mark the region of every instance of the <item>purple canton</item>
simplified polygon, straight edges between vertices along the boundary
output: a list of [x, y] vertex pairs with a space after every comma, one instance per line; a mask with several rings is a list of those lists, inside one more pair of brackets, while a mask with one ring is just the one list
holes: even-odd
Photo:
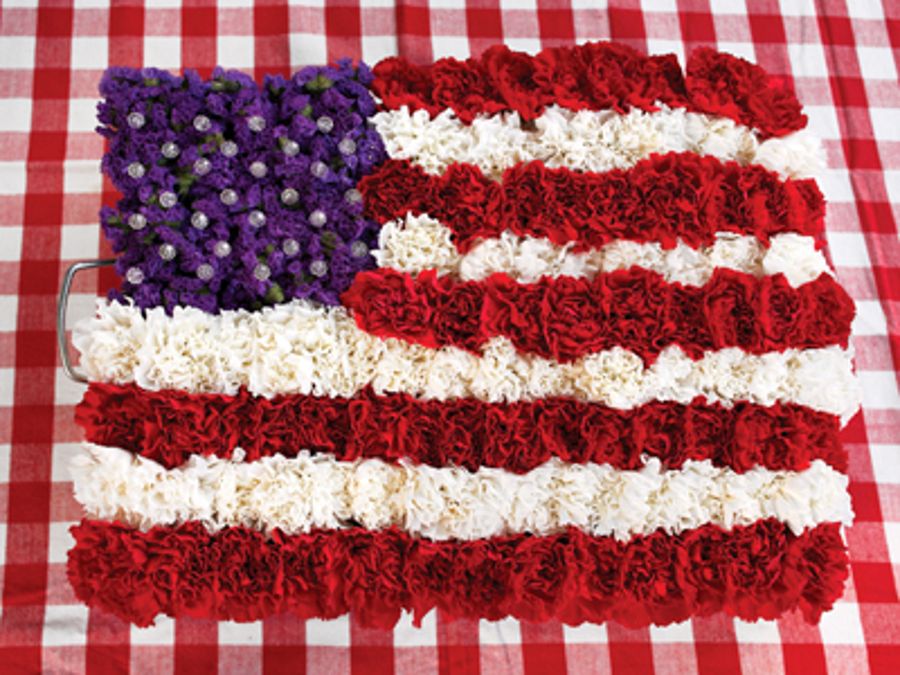
[[110, 141], [101, 168], [123, 195], [115, 209], [104, 207], [100, 213], [103, 232], [119, 255], [115, 269], [123, 279], [121, 291], [111, 291], [110, 298], [131, 297], [139, 308], [193, 306], [214, 314], [222, 309], [254, 309], [302, 297], [335, 306], [358, 272], [376, 267], [370, 250], [378, 244], [378, 225], [362, 217], [363, 205], [356, 188], [359, 180], [387, 157], [379, 134], [366, 123], [377, 107], [367, 87], [373, 78], [367, 66], [345, 59], [330, 67], [306, 67], [287, 80], [280, 76], [266, 76], [261, 86], [244, 73], [217, 68], [208, 82], [189, 70], [183, 78], [157, 69], [109, 68], [100, 82], [99, 133]]

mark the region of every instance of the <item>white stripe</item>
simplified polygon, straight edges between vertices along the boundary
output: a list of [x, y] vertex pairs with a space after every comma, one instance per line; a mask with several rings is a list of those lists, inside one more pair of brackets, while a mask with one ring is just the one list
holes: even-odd
[[605, 403], [617, 408], [631, 408], [657, 399], [688, 403], [696, 396], [729, 403], [745, 399], [763, 405], [789, 401], [843, 417], [846, 422], [858, 409], [861, 393], [851, 367], [852, 351], [833, 346], [824, 349], [794, 350], [753, 355], [734, 348], [709, 352], [697, 362], [690, 359], [677, 347], [666, 348], [651, 368], [645, 368], [639, 356], [619, 348], [593, 354], [567, 364], [518, 353], [507, 339], [496, 336], [483, 347], [481, 357], [453, 347], [433, 349], [391, 338], [383, 340], [359, 329], [343, 307], [320, 307], [301, 300], [256, 312], [226, 311], [214, 316], [193, 308], [177, 308], [171, 318], [159, 307], [142, 314], [136, 307], [99, 300], [97, 317], [77, 324], [72, 341], [82, 354], [81, 365], [91, 380], [121, 384], [133, 382], [146, 389], [179, 389], [184, 391], [235, 394], [242, 385], [255, 395], [306, 394], [350, 397], [369, 384], [378, 392], [403, 392], [420, 397], [442, 400], [471, 397], [487, 401], [515, 401], [560, 396]]
[[815, 249], [815, 238], [790, 233], [773, 236], [767, 249], [756, 237], [721, 232], [713, 246], [694, 249], [680, 240], [675, 248], [666, 250], [660, 244], [618, 240], [597, 249], [579, 253], [573, 252], [575, 242], [560, 247], [547, 239], [520, 236], [505, 230], [500, 237], [483, 240], [464, 255], [454, 247], [452, 230], [426, 214], [415, 216], [408, 214], [406, 218], [385, 223], [380, 232], [379, 249], [371, 251], [380, 265], [414, 275], [429, 269], [463, 280], [482, 280], [495, 273], [504, 273], [521, 283], [534, 283], [543, 276], [556, 277], [563, 276], [592, 278], [599, 274], [636, 266], [659, 273], [668, 281], [699, 286], [708, 282], [715, 268], [727, 268], [761, 277], [783, 273], [790, 284], [796, 287], [813, 280], [823, 273], [831, 273], [824, 255]]
[[623, 115], [610, 110], [575, 112], [551, 105], [535, 122], [536, 130], [523, 130], [517, 113], [478, 116], [470, 126], [462, 124], [448, 108], [432, 120], [423, 109], [410, 114], [407, 108], [378, 113], [372, 119], [391, 158], [410, 160], [431, 174], [442, 174], [452, 162], [474, 164], [488, 177], [499, 181], [504, 170], [520, 162], [541, 161], [551, 168], [562, 167], [583, 171], [604, 172], [617, 168], [626, 169], [654, 153], [663, 154], [672, 151], [712, 155], [723, 160], [735, 160], [745, 165], [755, 163], [789, 178], [813, 177], [824, 165], [824, 152], [818, 139], [807, 130], [759, 142], [752, 130], [729, 119], [662, 107], [659, 111], [649, 113], [634, 109]]
[[295, 459], [275, 455], [250, 463], [195, 456], [185, 465], [171, 470], [127, 451], [84, 444], [87, 451], [71, 463], [76, 497], [87, 508], [89, 518], [118, 521], [141, 530], [199, 520], [212, 530], [239, 525], [266, 532], [278, 528], [291, 535], [315, 528], [340, 528], [354, 522], [374, 531], [394, 526], [412, 534], [433, 539], [474, 539], [519, 533], [549, 535], [574, 525], [596, 536], [614, 536], [621, 540], [662, 529], [673, 534], [711, 523], [727, 529], [771, 517], [787, 524], [795, 534], [826, 522], [852, 523], [853, 514], [847, 489], [848, 478], [818, 459], [802, 472], [772, 471], [758, 467], [741, 475], [705, 462], [686, 462], [682, 470], [666, 471], [654, 457], [640, 471], [624, 471], [600, 464], [567, 464], [555, 459], [521, 475], [494, 468], [482, 468], [473, 473], [461, 468], [435, 468], [424, 465], [390, 465], [378, 459], [337, 462], [332, 455], [314, 455], [303, 450]]

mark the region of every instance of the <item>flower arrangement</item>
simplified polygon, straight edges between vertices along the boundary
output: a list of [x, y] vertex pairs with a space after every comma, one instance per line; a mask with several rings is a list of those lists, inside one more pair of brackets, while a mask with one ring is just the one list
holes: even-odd
[[470, 123], [479, 115], [515, 111], [524, 121], [532, 121], [553, 103], [572, 110], [656, 111], [660, 105], [729, 118], [759, 131], [763, 138], [782, 136], [806, 127], [807, 120], [794, 93], [754, 63], [707, 47], [694, 50], [683, 73], [674, 54], [647, 56], [626, 45], [600, 42], [571, 47], [548, 48], [533, 57], [501, 45], [486, 50], [480, 58], [461, 61], [451, 58], [441, 59], [429, 66], [415, 66], [402, 57], [382, 60], [374, 69], [373, 89], [390, 109], [407, 106], [412, 110], [425, 110], [433, 118], [449, 107], [464, 123]]
[[751, 621], [798, 609], [812, 623], [839, 598], [849, 568], [840, 528], [853, 520], [841, 429], [860, 407], [849, 336], [855, 308], [823, 255], [824, 199], [813, 177], [823, 155], [793, 92], [744, 59], [700, 48], [681, 70], [674, 56], [645, 56], [624, 45], [594, 43], [529, 55], [494, 46], [479, 58], [420, 66], [392, 57], [369, 69], [348, 62], [255, 83], [243, 74], [216, 70], [211, 79], [113, 68], [102, 82], [101, 131], [111, 142], [103, 167], [124, 198], [101, 216], [126, 282], [72, 337], [91, 384], [75, 415], [89, 441], [72, 464], [74, 490], [87, 518], [76, 527], [66, 570], [79, 599], [143, 626], [160, 613], [249, 622], [277, 614], [330, 618], [352, 610], [363, 624], [390, 628], [406, 610], [418, 621], [434, 607], [451, 617], [667, 624], [720, 611]]

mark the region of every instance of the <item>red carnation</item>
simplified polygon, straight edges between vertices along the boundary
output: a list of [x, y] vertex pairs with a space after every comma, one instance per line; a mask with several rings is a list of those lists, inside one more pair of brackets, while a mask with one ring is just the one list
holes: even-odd
[[507, 46], [494, 46], [483, 53], [482, 58], [491, 86], [508, 108], [519, 113], [523, 120], [533, 120], [541, 114], [545, 106], [552, 101], [551, 93], [535, 80], [536, 67], [532, 57], [524, 53], [511, 51]]

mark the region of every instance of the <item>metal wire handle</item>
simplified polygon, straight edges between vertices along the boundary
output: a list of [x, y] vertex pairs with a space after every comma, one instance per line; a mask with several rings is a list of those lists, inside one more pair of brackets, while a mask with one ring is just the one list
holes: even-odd
[[69, 267], [64, 277], [60, 291], [57, 308], [56, 327], [58, 342], [62, 360], [62, 364], [66, 375], [75, 382], [88, 383], [88, 378], [74, 369], [70, 360], [66, 336], [66, 329], [65, 324], [67, 307], [71, 285], [75, 275], [80, 271], [94, 268], [111, 266], [115, 263], [116, 259], [95, 260], [76, 262]]

